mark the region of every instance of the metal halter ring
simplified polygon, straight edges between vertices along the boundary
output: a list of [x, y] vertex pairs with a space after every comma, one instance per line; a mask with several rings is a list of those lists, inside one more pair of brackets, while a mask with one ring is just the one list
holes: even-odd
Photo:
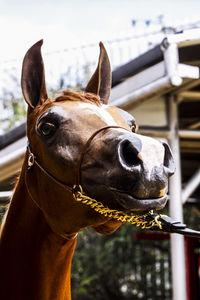
[[33, 153], [30, 153], [28, 159], [28, 166], [31, 167], [33, 166], [35, 162], [35, 158]]

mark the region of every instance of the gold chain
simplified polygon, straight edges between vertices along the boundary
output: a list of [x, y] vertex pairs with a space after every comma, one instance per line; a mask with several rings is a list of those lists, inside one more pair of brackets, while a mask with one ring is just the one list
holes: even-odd
[[160, 220], [159, 222], [160, 215], [158, 215], [152, 220], [148, 220], [148, 216], [153, 214], [152, 210], [146, 214], [139, 216], [132, 216], [128, 215], [121, 211], [110, 209], [109, 208], [104, 206], [101, 202], [97, 202], [96, 200], [89, 197], [89, 196], [85, 195], [81, 186], [74, 185], [73, 190], [73, 196], [75, 200], [89, 206], [97, 212], [105, 216], [106, 217], [112, 218], [122, 222], [122, 223], [126, 223], [128, 222], [142, 228], [143, 229], [148, 229], [154, 226], [156, 226], [162, 229], [162, 226]]

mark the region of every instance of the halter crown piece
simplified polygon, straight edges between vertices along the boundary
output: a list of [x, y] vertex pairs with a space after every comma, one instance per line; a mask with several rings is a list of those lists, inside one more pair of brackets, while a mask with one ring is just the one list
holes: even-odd
[[114, 219], [119, 221], [123, 223], [130, 223], [142, 228], [143, 229], [159, 230], [160, 231], [172, 233], [179, 233], [181, 234], [200, 238], [200, 232], [187, 228], [186, 229], [186, 225], [174, 220], [168, 216], [154, 213], [152, 210], [147, 213], [143, 215], [129, 215], [121, 211], [109, 208], [105, 206], [101, 203], [90, 197], [85, 194], [81, 185], [81, 167], [85, 152], [89, 145], [96, 135], [97, 135], [101, 132], [106, 130], [110, 128], [120, 128], [126, 130], [128, 130], [124, 128], [119, 126], [106, 126], [94, 132], [91, 136], [87, 141], [83, 148], [78, 165], [78, 169], [76, 183], [73, 187], [67, 185], [58, 180], [40, 165], [37, 161], [35, 155], [31, 151], [30, 145], [28, 143], [27, 149], [29, 153], [28, 160], [28, 166], [27, 170], [28, 172], [32, 171], [33, 167], [36, 166], [47, 176], [57, 184], [63, 188], [71, 192], [73, 195], [74, 200], [88, 206], [97, 212], [105, 217]]

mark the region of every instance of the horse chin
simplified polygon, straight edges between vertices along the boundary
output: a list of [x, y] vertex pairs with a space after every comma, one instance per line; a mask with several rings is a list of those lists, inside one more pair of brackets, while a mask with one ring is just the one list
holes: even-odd
[[122, 224], [120, 221], [117, 221], [112, 219], [110, 220], [109, 220], [102, 224], [96, 226], [92, 226], [93, 229], [97, 232], [101, 234], [108, 235], [109, 235], [116, 231]]
[[121, 205], [126, 212], [131, 214], [135, 213], [139, 214], [147, 212], [151, 210], [160, 210], [164, 208], [167, 202], [168, 198], [167, 194], [161, 197], [155, 198], [146, 198], [139, 199], [123, 191], [122, 191], [117, 190], [113, 191], [115, 195], [115, 199], [117, 203]]

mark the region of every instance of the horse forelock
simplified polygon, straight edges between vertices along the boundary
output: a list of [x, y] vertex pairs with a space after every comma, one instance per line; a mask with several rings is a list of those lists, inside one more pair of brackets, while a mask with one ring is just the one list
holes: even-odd
[[95, 105], [100, 106], [101, 102], [100, 98], [99, 96], [92, 93], [81, 91], [73, 91], [68, 89], [60, 92], [56, 97], [54, 101], [56, 102], [63, 101], [80, 101], [88, 103], [97, 104]]
[[48, 106], [50, 103], [50, 105], [56, 102], [67, 101], [79, 101], [87, 103], [95, 104], [95, 105], [99, 106], [101, 105], [101, 101], [99, 96], [95, 94], [87, 92], [81, 91], [73, 91], [69, 89], [66, 89], [57, 94], [57, 95], [53, 101], [49, 98], [48, 98], [42, 102], [44, 103], [37, 105], [34, 109], [30, 108], [29, 107], [28, 113], [27, 124], [27, 128], [31, 128], [35, 123], [35, 121], [38, 117]]

